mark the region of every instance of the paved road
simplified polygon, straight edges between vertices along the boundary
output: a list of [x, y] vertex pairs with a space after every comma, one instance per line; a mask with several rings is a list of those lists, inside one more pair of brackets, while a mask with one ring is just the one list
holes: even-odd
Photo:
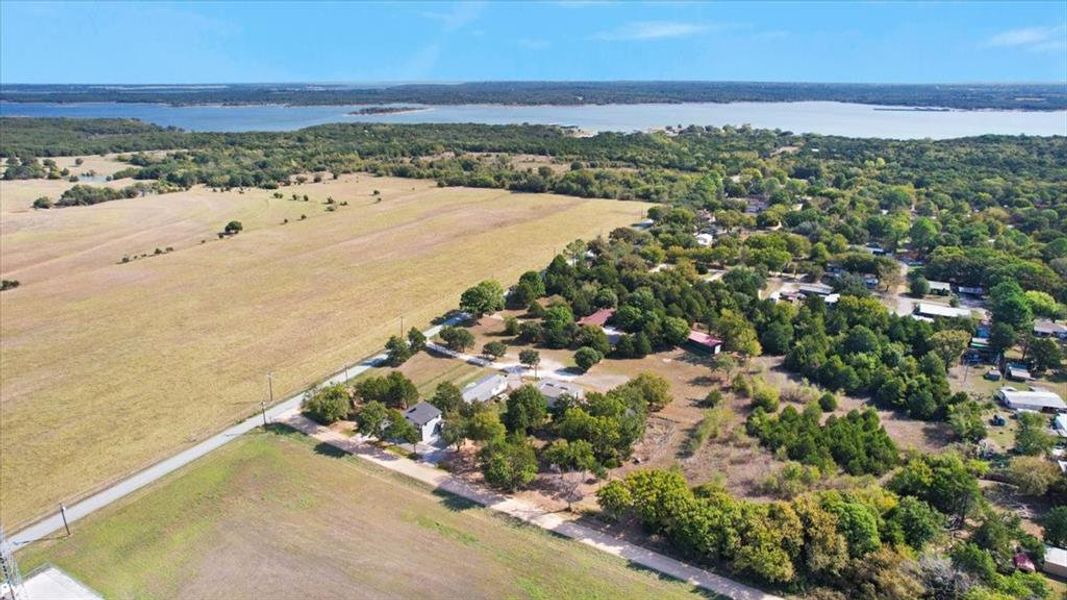
[[601, 551], [623, 558], [631, 562], [665, 574], [706, 590], [738, 600], [783, 600], [777, 596], [729, 579], [587, 527], [565, 518], [560, 513], [548, 512], [526, 501], [501, 495], [458, 478], [431, 465], [400, 457], [363, 442], [360, 436], [349, 437], [319, 425], [294, 410], [279, 420], [310, 436], [380, 466], [477, 503], [491, 509], [572, 539]]
[[[67, 508], [67, 521], [73, 522], [102, 508], [224, 445], [239, 436], [263, 424], [263, 415], [257, 414], [173, 456], [151, 466]], [[14, 534], [9, 536], [9, 543], [16, 547], [47, 537], [64, 529], [61, 515], [57, 512]], [[379, 364], [387, 357], [383, 352], [350, 367], [339, 371], [322, 382], [326, 385], [340, 383], [357, 376]], [[267, 420], [274, 421], [284, 414], [291, 413], [298, 408], [303, 396], [302, 392], [283, 400], [266, 411]], [[465, 315], [457, 315], [423, 332], [429, 338], [435, 336], [443, 325], [455, 325], [464, 320]]]

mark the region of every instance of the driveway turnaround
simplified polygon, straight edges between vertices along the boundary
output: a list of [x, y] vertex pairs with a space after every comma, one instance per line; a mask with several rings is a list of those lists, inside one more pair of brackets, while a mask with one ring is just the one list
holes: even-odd
[[278, 420], [316, 439], [380, 466], [512, 517], [575, 540], [604, 552], [623, 558], [633, 563], [665, 574], [700, 588], [738, 600], [783, 600], [782, 598], [682, 562], [584, 526], [522, 500], [504, 496], [467, 482], [433, 466], [394, 455], [364, 442], [360, 436], [349, 437], [321, 426], [293, 410]]
[[[66, 508], [67, 522], [72, 523], [89, 514], [106, 506], [222, 446], [239, 436], [263, 424], [264, 420], [271, 421], [298, 409], [303, 397], [303, 391], [289, 397], [267, 410], [265, 415], [257, 414], [179, 453], [149, 467]], [[14, 548], [47, 537], [56, 532], [62, 532], [64, 528], [62, 516], [57, 512], [9, 536], [9, 542]], [[349, 380], [382, 363], [387, 358], [384, 352], [334, 374], [323, 381], [320, 385], [331, 385]], [[423, 332], [427, 338], [435, 337], [443, 326], [458, 324], [468, 317], [464, 314], [458, 314]]]

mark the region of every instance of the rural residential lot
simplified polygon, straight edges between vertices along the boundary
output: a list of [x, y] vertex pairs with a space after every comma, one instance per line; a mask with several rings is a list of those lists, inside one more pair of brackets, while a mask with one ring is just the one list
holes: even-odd
[[[255, 411], [267, 395], [267, 372], [273, 372], [275, 399], [297, 391], [371, 352], [403, 323], [421, 326], [453, 306], [460, 290], [487, 276], [510, 282], [527, 269], [539, 267], [571, 239], [593, 237], [641, 218], [647, 204], [464, 188], [436, 188], [432, 182], [348, 175], [328, 182], [286, 187], [283, 199], [262, 188], [219, 193], [199, 186], [189, 191], [52, 211], [34, 211], [28, 207], [54, 180], [3, 181], [0, 269], [23, 286], [0, 297], [2, 352], [0, 415], [5, 428], [0, 445], [0, 514], [6, 527], [16, 527], [196, 441]], [[231, 219], [243, 222], [243, 233], [223, 240], [215, 236]]]

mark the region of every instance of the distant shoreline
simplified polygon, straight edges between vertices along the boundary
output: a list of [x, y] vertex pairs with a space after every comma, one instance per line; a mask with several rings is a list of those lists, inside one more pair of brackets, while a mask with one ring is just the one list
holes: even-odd
[[400, 106], [398, 107], [390, 106], [369, 106], [353, 111], [348, 112], [347, 115], [366, 116], [411, 113], [427, 111], [431, 107]]

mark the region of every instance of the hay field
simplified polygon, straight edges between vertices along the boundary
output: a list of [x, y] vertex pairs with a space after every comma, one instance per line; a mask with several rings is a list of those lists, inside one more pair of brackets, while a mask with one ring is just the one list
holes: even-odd
[[[592, 237], [638, 219], [648, 205], [434, 186], [429, 182], [363, 176], [287, 188], [284, 193], [310, 194], [311, 203], [276, 199], [266, 190], [220, 193], [200, 188], [188, 192], [47, 211], [0, 212], [0, 276], [21, 280], [22, 287], [0, 294], [0, 517], [11, 529], [183, 448], [258, 410], [266, 391], [266, 371], [274, 371], [275, 398], [280, 398], [379, 348], [404, 317], [407, 326], [426, 326], [432, 318], [455, 305], [463, 288], [488, 277], [510, 282], [527, 269], [540, 267], [570, 239]], [[231, 239], [217, 240], [213, 234], [232, 218], [242, 221], [246, 231]], [[119, 265], [122, 256], [169, 246], [175, 251]], [[322, 205], [327, 195], [350, 204], [331, 213]]]
[[34, 544], [17, 556], [24, 571], [51, 561], [109, 598], [228, 598], [576, 598], [623, 599], [704, 597], [688, 585], [627, 566], [625, 561], [446, 495], [437, 495], [427, 488], [350, 456], [336, 454], [298, 433], [256, 431], [75, 525], [73, 536]]

